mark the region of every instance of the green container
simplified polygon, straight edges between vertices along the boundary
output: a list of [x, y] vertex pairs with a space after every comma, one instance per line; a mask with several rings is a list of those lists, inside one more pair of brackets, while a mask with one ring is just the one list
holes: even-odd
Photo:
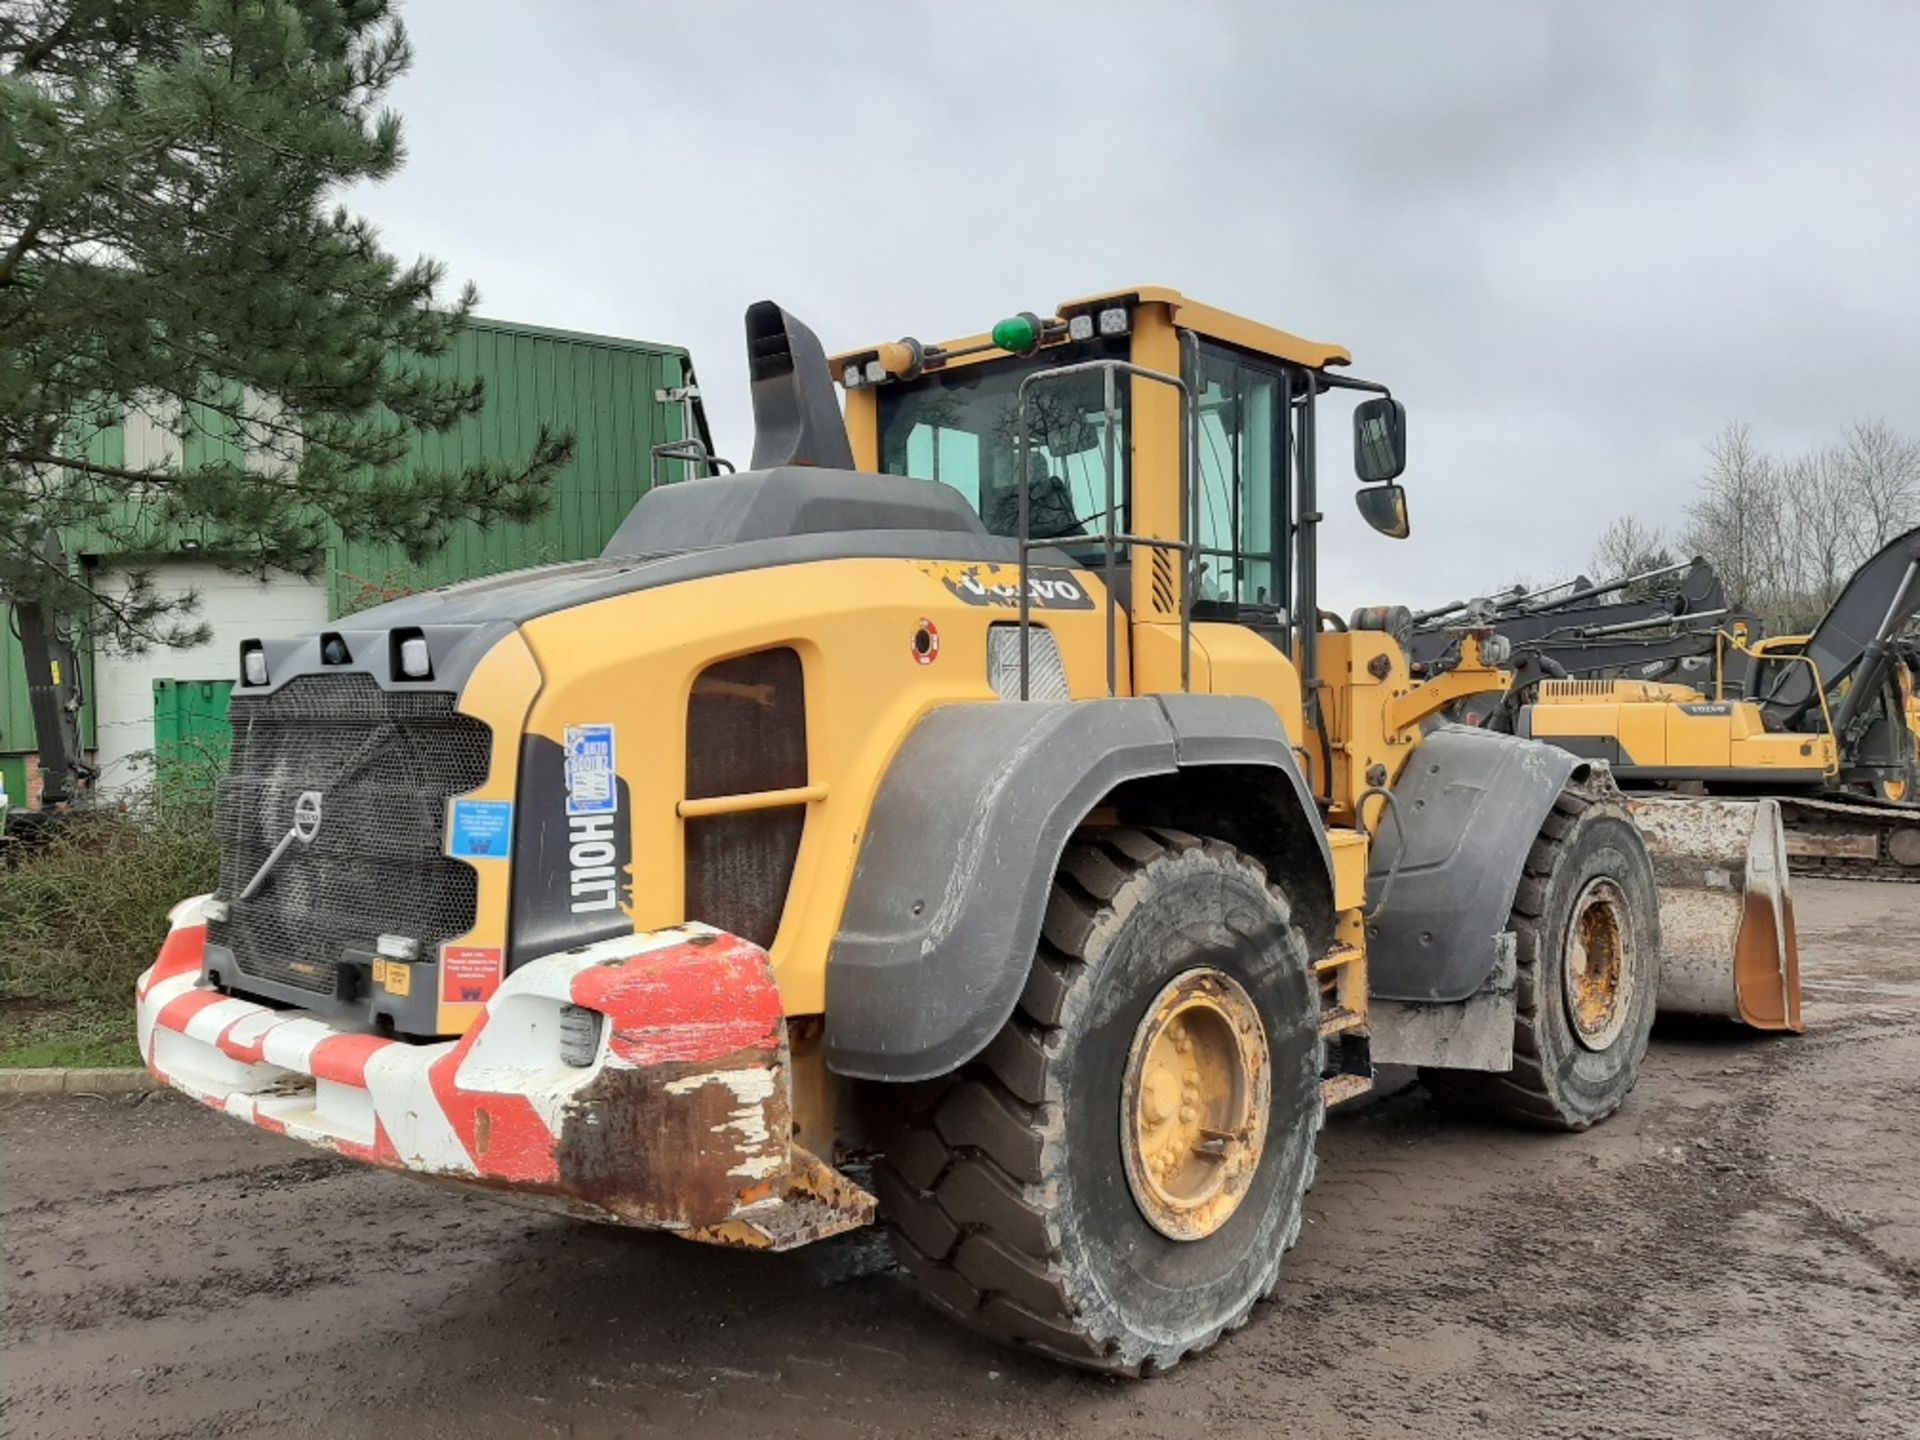
[[155, 773], [160, 786], [198, 788], [212, 784], [224, 770], [231, 750], [232, 737], [229, 719], [232, 680], [161, 680], [154, 681]]

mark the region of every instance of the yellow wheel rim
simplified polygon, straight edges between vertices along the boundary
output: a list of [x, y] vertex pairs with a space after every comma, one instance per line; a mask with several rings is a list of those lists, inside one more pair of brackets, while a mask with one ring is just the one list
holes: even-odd
[[1624, 1030], [1631, 1010], [1634, 991], [1634, 940], [1627, 898], [1612, 879], [1597, 878], [1589, 882], [1577, 900], [1569, 924], [1565, 981], [1567, 1010], [1579, 1043], [1591, 1050], [1604, 1051]]
[[1200, 1240], [1217, 1231], [1236, 1210], [1259, 1163], [1269, 1122], [1271, 1087], [1268, 1045], [1257, 1009], [1243, 988], [1230, 976], [1209, 967], [1184, 972], [1162, 989], [1136, 1031], [1128, 1059], [1122, 1103], [1122, 1143], [1128, 1182], [1143, 1216], [1161, 1233], [1175, 1240]]

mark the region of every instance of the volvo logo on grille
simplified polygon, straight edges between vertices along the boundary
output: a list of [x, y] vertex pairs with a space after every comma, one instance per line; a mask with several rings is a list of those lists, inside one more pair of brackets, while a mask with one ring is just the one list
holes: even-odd
[[237, 897], [237, 901], [247, 901], [253, 898], [266, 883], [288, 851], [296, 842], [303, 846], [311, 843], [320, 828], [323, 808], [323, 794], [315, 789], [301, 793], [296, 802], [291, 827], [279, 841]]
[[318, 832], [322, 820], [323, 798], [321, 791], [307, 790], [299, 796], [295, 806], [293, 820], [293, 832], [302, 844], [310, 843]]

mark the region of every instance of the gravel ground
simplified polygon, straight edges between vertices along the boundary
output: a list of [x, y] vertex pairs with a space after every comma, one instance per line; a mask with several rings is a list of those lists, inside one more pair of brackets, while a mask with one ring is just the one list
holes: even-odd
[[0, 1301], [0, 1434], [9, 1436], [710, 1435], [1070, 1437], [1392, 1436], [1920, 1436], [1920, 886], [1804, 882], [1797, 886], [1811, 1033], [1798, 1039], [1757, 1039], [1704, 1027], [1663, 1027], [1629, 1106], [1595, 1133], [1557, 1138], [1442, 1122], [1416, 1087], [1330, 1122], [1306, 1230], [1274, 1303], [1211, 1354], [1146, 1384], [1094, 1379], [1000, 1351], [946, 1326], [914, 1301], [871, 1233], [783, 1256], [752, 1256], [572, 1224], [320, 1157], [167, 1096], [14, 1101], [0, 1108], [0, 1197], [6, 1282]]

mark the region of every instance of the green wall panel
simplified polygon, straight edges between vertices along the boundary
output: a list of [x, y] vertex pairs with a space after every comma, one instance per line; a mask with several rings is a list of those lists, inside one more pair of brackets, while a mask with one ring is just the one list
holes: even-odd
[[[595, 556], [649, 483], [652, 445], [683, 437], [683, 408], [655, 400], [656, 392], [683, 384], [687, 352], [676, 347], [476, 318], [469, 323], [448, 355], [431, 364], [442, 373], [485, 380], [487, 400], [481, 413], [444, 434], [416, 437], [412, 459], [418, 465], [457, 468], [481, 459], [512, 460], [526, 456], [542, 423], [576, 434], [576, 457], [554, 480], [553, 504], [542, 518], [528, 525], [459, 526], [439, 553], [417, 567], [392, 547], [336, 541], [328, 551], [331, 611], [364, 608], [387, 592], [404, 593], [528, 566]], [[0, 755], [32, 749], [32, 731], [17, 640], [0, 633]], [[91, 436], [86, 449], [104, 462], [119, 463], [126, 449], [117, 425]], [[231, 450], [231, 438], [211, 433], [191, 437], [184, 446], [187, 459]], [[89, 550], [84, 536], [68, 540], [75, 554]]]

